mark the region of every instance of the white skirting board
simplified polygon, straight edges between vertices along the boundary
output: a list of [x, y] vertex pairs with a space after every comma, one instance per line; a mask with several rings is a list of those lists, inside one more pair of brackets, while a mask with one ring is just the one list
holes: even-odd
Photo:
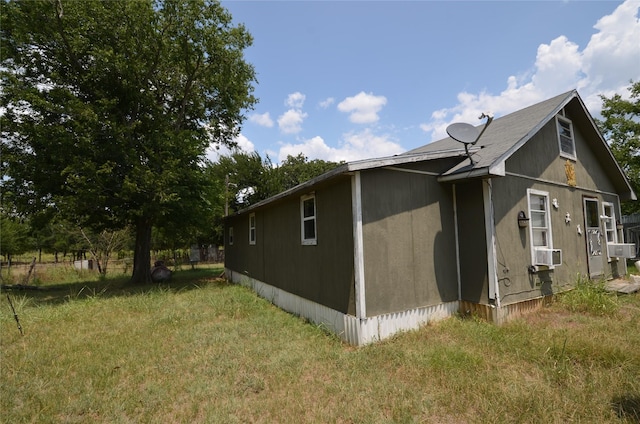
[[284, 310], [293, 314], [307, 318], [313, 323], [323, 325], [330, 331], [334, 333], [347, 343], [358, 346], [367, 344], [388, 338], [400, 332], [417, 329], [421, 326], [431, 321], [436, 321], [457, 314], [459, 307], [459, 302], [455, 301], [431, 306], [416, 308], [400, 312], [369, 317], [362, 319], [337, 311], [252, 278], [244, 274], [225, 268], [226, 277], [230, 282], [249, 287], [259, 295]]

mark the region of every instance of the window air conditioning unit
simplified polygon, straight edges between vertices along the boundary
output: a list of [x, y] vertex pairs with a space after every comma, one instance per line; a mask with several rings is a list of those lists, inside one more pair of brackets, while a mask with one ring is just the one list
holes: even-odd
[[635, 251], [635, 244], [623, 243], [608, 243], [607, 245], [608, 257], [629, 258], [633, 258], [636, 256]]
[[535, 261], [534, 265], [543, 266], [549, 266], [562, 265], [562, 250], [558, 249], [535, 248]]

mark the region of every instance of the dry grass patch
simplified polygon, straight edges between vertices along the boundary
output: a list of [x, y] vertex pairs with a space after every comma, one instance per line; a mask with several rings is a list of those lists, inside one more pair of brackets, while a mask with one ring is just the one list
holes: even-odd
[[118, 280], [63, 286], [49, 292], [12, 294], [26, 335], [20, 337], [6, 300], [0, 309], [0, 346], [1, 352], [0, 421], [49, 423], [68, 422], [120, 423], [141, 422], [238, 423], [308, 422], [365, 423], [415, 422], [448, 423], [563, 423], [567, 422], [638, 423], [640, 388], [640, 296], [621, 297], [618, 313], [603, 316], [571, 311], [558, 302], [540, 312], [499, 327], [474, 319], [452, 318], [362, 349], [347, 346], [321, 328], [284, 312], [247, 290], [212, 278], [220, 271], [178, 272], [172, 285], [129, 288]]

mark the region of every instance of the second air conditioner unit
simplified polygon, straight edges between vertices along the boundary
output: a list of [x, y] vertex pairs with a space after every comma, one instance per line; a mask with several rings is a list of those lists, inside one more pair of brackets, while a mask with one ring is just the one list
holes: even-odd
[[635, 249], [635, 244], [623, 243], [607, 243], [607, 252], [609, 257], [628, 258], [633, 258], [636, 256]]

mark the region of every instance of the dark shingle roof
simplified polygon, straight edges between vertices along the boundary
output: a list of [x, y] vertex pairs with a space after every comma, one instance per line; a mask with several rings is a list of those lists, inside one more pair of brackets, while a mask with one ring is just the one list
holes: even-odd
[[[468, 159], [463, 159], [455, 166], [439, 176], [439, 181], [455, 181], [474, 177], [505, 176], [505, 161], [552, 119], [565, 107], [570, 107], [583, 112], [577, 116], [582, 128], [590, 134], [588, 138], [591, 146], [599, 157], [623, 200], [630, 199], [635, 201], [636, 197], [626, 177], [615, 160], [607, 144], [602, 137], [576, 90], [572, 90], [494, 120], [472, 148], [473, 166]], [[322, 175], [253, 205], [239, 213], [258, 208], [282, 198], [310, 189], [320, 182], [355, 171], [388, 166], [393, 166], [448, 157], [464, 157], [464, 147], [458, 142], [449, 137], [392, 157], [370, 159], [346, 163]]]
[[[469, 161], [464, 161], [448, 171], [443, 175], [466, 174], [472, 173], [477, 175], [488, 174], [500, 175], [500, 170], [503, 166], [504, 161], [537, 132], [545, 124], [551, 119], [571, 100], [577, 96], [577, 92], [573, 90], [499, 118], [495, 119], [480, 138], [475, 147], [480, 149], [473, 154], [474, 165], [472, 166]], [[439, 141], [433, 142], [405, 153], [407, 154], [423, 153], [460, 147], [460, 143], [448, 137]]]
[[[574, 111], [572, 118], [586, 136], [586, 141], [600, 160], [605, 171], [611, 179], [623, 200], [635, 200], [636, 196], [627, 178], [615, 159], [607, 143], [600, 133], [594, 121], [576, 90], [572, 90], [541, 102], [496, 119], [489, 125], [476, 144], [472, 156], [474, 163], [468, 160], [462, 161], [441, 175], [439, 181], [452, 181], [475, 177], [505, 176], [505, 161], [552, 119], [564, 108]], [[411, 155], [449, 150], [462, 144], [448, 137], [439, 141], [433, 142], [405, 153]]]

